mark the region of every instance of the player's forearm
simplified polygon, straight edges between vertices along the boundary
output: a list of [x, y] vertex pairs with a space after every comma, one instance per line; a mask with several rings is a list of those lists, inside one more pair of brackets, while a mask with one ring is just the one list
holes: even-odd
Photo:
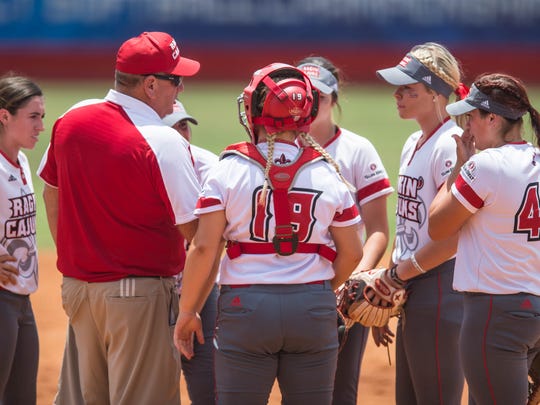
[[387, 196], [384, 195], [362, 205], [361, 209], [365, 228], [366, 239], [363, 248], [363, 256], [357, 270], [370, 270], [377, 267], [385, 252], [389, 241], [389, 229], [387, 213]]
[[216, 255], [209, 278], [209, 282], [206, 284], [207, 288], [202, 295], [204, 298], [197, 308], [197, 312], [201, 311], [210, 293], [214, 287], [216, 280], [221, 260], [225, 242], [223, 241], [220, 246]]
[[197, 230], [198, 225], [198, 221], [197, 219], [190, 222], [183, 224], [179, 224], [178, 223], [177, 228], [187, 242], [191, 242], [195, 235]]
[[379, 231], [373, 233], [367, 238], [365, 243], [363, 247], [363, 254], [362, 259], [359, 264], [355, 270], [363, 271], [366, 270], [370, 270], [377, 267], [383, 256], [386, 250], [388, 242], [388, 236], [385, 232]]
[[335, 275], [331, 282], [333, 290], [335, 290], [348, 279], [351, 274], [361, 261], [363, 252], [362, 253], [361, 243], [356, 250], [350, 249], [337, 249], [337, 255], [333, 263], [333, 267]]
[[218, 251], [213, 252], [208, 249], [192, 246], [188, 255], [182, 279], [182, 292], [180, 298], [179, 308], [181, 312], [190, 313], [199, 312], [203, 306], [206, 299], [212, 287], [215, 280], [215, 273], [213, 278], [214, 257]]
[[398, 264], [397, 273], [400, 279], [407, 280], [423, 274], [421, 270], [427, 272], [448, 260], [455, 255], [457, 249], [458, 235], [454, 235], [451, 237], [442, 241], [433, 241], [429, 242], [420, 249], [414, 253], [414, 259], [419, 268], [415, 265], [412, 259], [408, 259]]
[[362, 258], [363, 254], [362, 244], [360, 238], [357, 224], [345, 227], [329, 227], [335, 246], [337, 255], [333, 263], [333, 268], [335, 276], [332, 280], [332, 286], [334, 290], [336, 289], [347, 280]]

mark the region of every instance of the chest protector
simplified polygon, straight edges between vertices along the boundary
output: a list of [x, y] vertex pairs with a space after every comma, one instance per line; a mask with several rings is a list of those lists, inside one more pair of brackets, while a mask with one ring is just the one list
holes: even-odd
[[[294, 232], [290, 218], [290, 207], [288, 199], [288, 193], [291, 188], [296, 177], [302, 168], [312, 163], [323, 160], [323, 156], [312, 147], [304, 147], [296, 160], [290, 164], [281, 166], [277, 165], [271, 165], [268, 179], [272, 194], [276, 226], [275, 233], [271, 243], [265, 242], [247, 242], [227, 241], [227, 254], [231, 260], [243, 254], [275, 254], [286, 256], [296, 253], [316, 253], [330, 261], [334, 260], [336, 255], [335, 251], [326, 245], [320, 244], [299, 242], [298, 235]], [[232, 154], [240, 156], [254, 163], [264, 171], [267, 161], [254, 144], [247, 142], [241, 142], [227, 147], [221, 155], [221, 158]]]

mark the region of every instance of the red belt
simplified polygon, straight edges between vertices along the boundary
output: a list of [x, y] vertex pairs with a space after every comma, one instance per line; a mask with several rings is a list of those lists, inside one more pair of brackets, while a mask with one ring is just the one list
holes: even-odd
[[[227, 254], [230, 259], [234, 259], [243, 254], [277, 254], [273, 243], [257, 242], [240, 242], [228, 241], [226, 249]], [[313, 253], [318, 254], [333, 263], [337, 254], [334, 250], [326, 245], [320, 244], [299, 242], [295, 252], [298, 253]]]

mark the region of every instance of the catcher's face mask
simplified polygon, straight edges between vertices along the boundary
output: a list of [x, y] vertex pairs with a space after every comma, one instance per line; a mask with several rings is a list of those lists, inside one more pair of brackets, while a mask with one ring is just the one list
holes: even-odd
[[[318, 110], [319, 93], [312, 85], [307, 75], [293, 66], [281, 63], [274, 63], [256, 71], [253, 75], [250, 83], [237, 99], [240, 122], [246, 129], [252, 143], [258, 143], [253, 133], [256, 125], [264, 126], [268, 134], [290, 130], [297, 130], [303, 132], [307, 132], [311, 123], [316, 117]], [[260, 101], [262, 90], [267, 90], [261, 112], [257, 105]], [[289, 77], [275, 82], [271, 77]]]

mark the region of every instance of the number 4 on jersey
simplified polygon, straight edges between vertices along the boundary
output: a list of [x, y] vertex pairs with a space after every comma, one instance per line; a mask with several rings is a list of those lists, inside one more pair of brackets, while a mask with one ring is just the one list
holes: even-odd
[[514, 233], [525, 233], [528, 237], [528, 241], [536, 241], [540, 240], [540, 209], [539, 186], [539, 182], [528, 184], [523, 200], [519, 209], [515, 216], [514, 227]]

